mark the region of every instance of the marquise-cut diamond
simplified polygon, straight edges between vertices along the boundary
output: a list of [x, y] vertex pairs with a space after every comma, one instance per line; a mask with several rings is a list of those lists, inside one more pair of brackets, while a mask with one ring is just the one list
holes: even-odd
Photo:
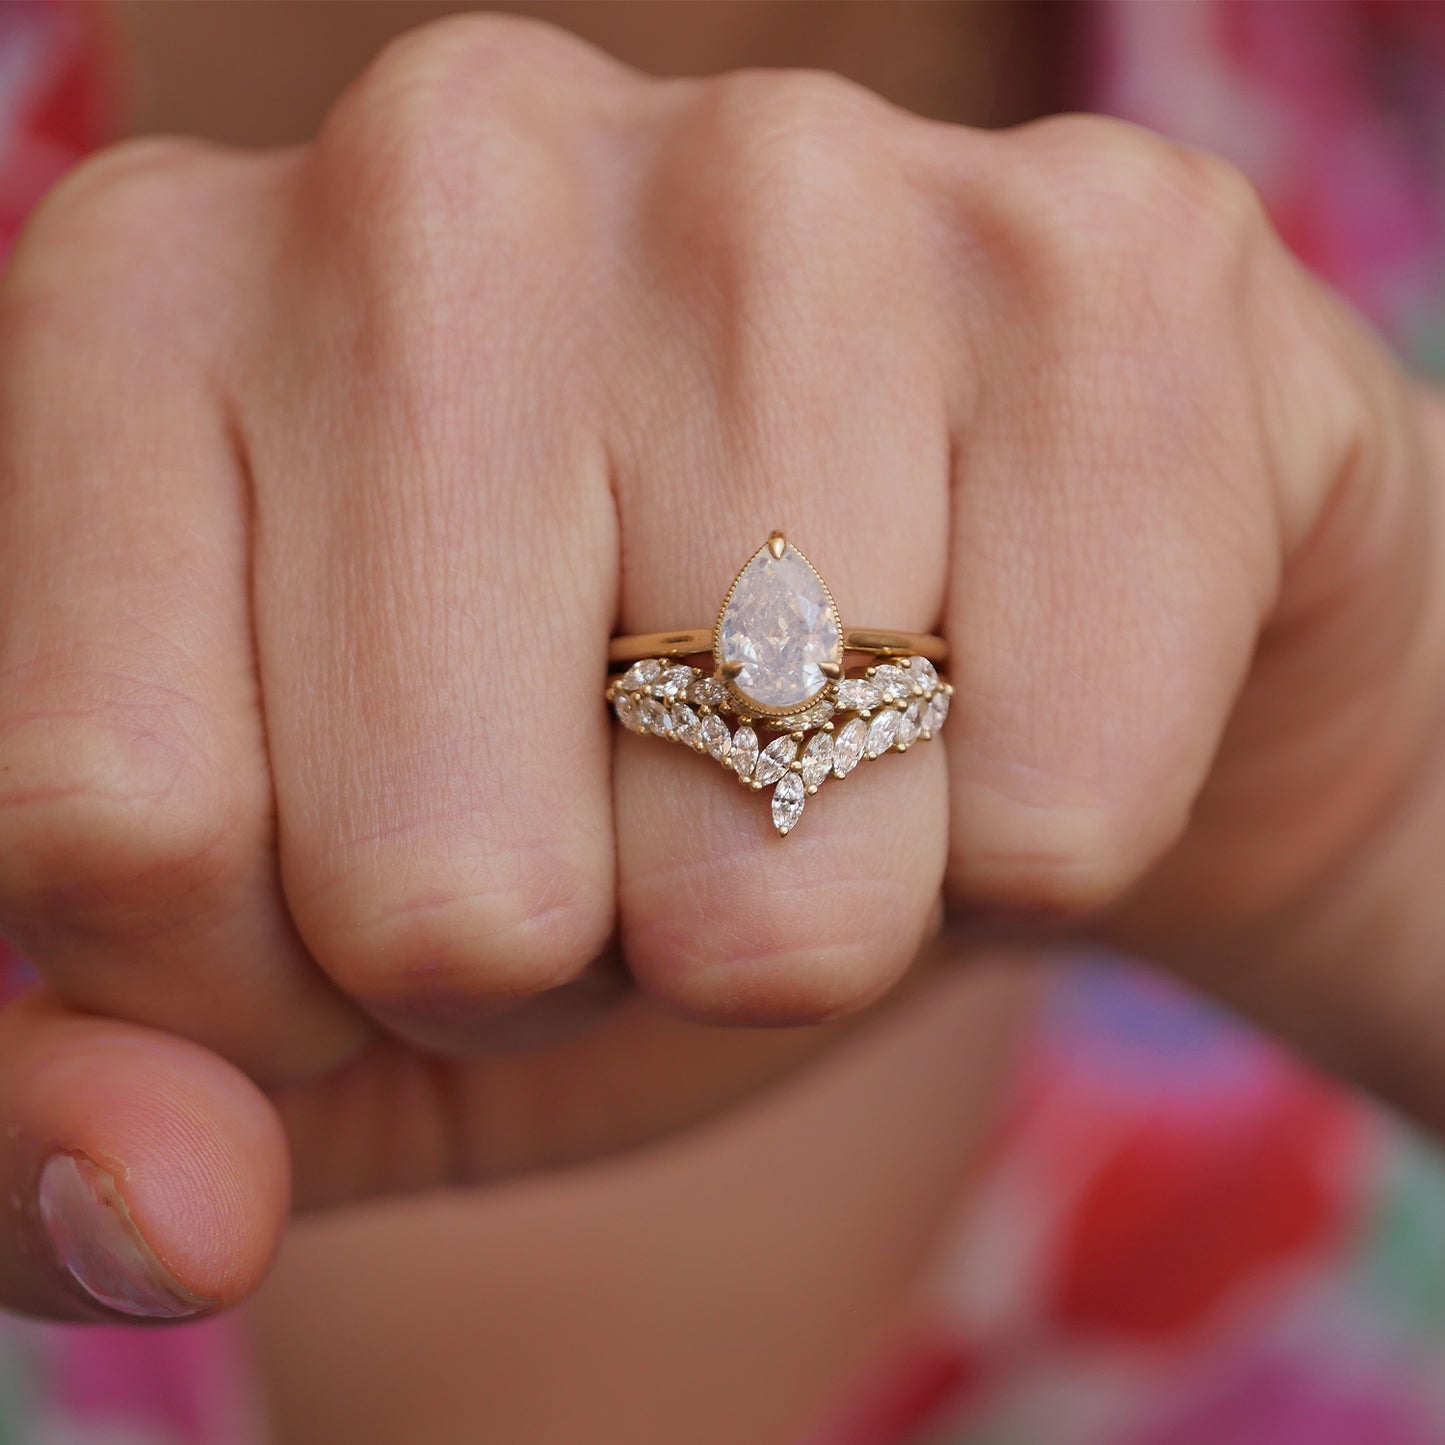
[[938, 675], [932, 662], [927, 657], [916, 655], [909, 660], [908, 668], [914, 679], [927, 692], [932, 692], [938, 685]]
[[697, 715], [686, 703], [680, 702], [673, 706], [670, 715], [671, 726], [678, 739], [689, 745], [693, 745], [696, 739], [699, 722]]
[[776, 781], [786, 773], [797, 754], [798, 744], [791, 736], [784, 736], [776, 739], [763, 750], [757, 761], [753, 771], [753, 780], [765, 786]]
[[870, 723], [866, 748], [866, 752], [869, 757], [876, 757], [889, 750], [897, 739], [902, 714], [894, 708], [887, 708], [875, 716]]
[[913, 677], [907, 669], [891, 664], [883, 664], [873, 669], [871, 680], [879, 692], [884, 702], [903, 702], [914, 695], [915, 682]]
[[803, 752], [801, 778], [808, 789], [816, 789], [828, 775], [832, 767], [834, 746], [832, 733], [818, 732], [810, 739]]
[[795, 547], [786, 544], [777, 558], [765, 544], [744, 567], [723, 607], [717, 631], [717, 663], [737, 668], [731, 682], [737, 693], [765, 709], [784, 709], [800, 705], [823, 691], [828, 682], [821, 665], [842, 662], [842, 633], [837, 615], [819, 574]]
[[908, 746], [917, 740], [923, 728], [930, 704], [926, 698], [917, 697], [910, 703], [901, 716], [897, 740], [902, 746]]
[[624, 674], [619, 685], [626, 691], [636, 691], [650, 684], [662, 671], [661, 665], [657, 659], [643, 659], [632, 664]]
[[711, 756], [718, 761], [723, 761], [727, 756], [731, 746], [731, 737], [725, 723], [715, 714], [710, 714], [700, 722], [698, 735]]
[[864, 753], [868, 732], [868, 723], [857, 717], [847, 722], [833, 735], [834, 741], [832, 766], [835, 776], [842, 779], [857, 766]]
[[698, 676], [689, 687], [689, 697], [694, 706], [705, 706], [716, 708], [727, 702], [729, 696], [725, 685], [716, 678], [708, 676]]
[[655, 696], [670, 702], [685, 696], [695, 675], [695, 670], [689, 666], [677, 665], [666, 668], [651, 684], [651, 690]]
[[643, 697], [638, 704], [640, 719], [648, 731], [664, 736], [668, 729], [668, 717], [666, 709], [657, 701], [648, 697]]
[[805, 730], [818, 727], [831, 719], [835, 711], [834, 703], [824, 699], [798, 714], [790, 714], [786, 719], [786, 725], [795, 730]]
[[941, 727], [948, 715], [952, 695], [945, 689], [940, 687], [931, 700], [930, 705], [928, 726], [931, 732], [936, 733]]
[[806, 792], [803, 780], [798, 774], [789, 772], [782, 777], [773, 792], [771, 810], [774, 824], [780, 834], [785, 835], [795, 826], [803, 810]]
[[758, 758], [759, 746], [757, 735], [751, 726], [741, 726], [734, 735], [728, 762], [740, 778], [747, 779], [751, 774]]
[[836, 690], [837, 707], [846, 710], [870, 710], [876, 708], [882, 700], [879, 689], [866, 679], [844, 679], [838, 683]]
[[614, 708], [619, 719], [625, 726], [634, 731], [639, 731], [641, 723], [637, 699], [626, 692], [619, 694], [614, 701]]

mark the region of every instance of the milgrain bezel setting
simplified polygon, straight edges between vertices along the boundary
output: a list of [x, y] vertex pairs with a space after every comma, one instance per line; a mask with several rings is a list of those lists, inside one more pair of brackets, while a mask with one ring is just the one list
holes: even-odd
[[[783, 719], [806, 714], [828, 690], [828, 685], [842, 675], [843, 647], [843, 627], [836, 603], [822, 576], [805, 555], [789, 543], [783, 533], [775, 531], [739, 570], [731, 583], [720, 607], [713, 627], [712, 650], [716, 674], [724, 683], [740, 706], [750, 709], [756, 717]], [[775, 560], [782, 561], [790, 550], [816, 581], [824, 596], [837, 640], [828, 659], [820, 667], [824, 682], [802, 701], [781, 707], [771, 706], [748, 694], [738, 683], [730, 665], [723, 657], [723, 630], [738, 588], [752, 567], [761, 560], [765, 551]]]
[[[612, 639], [610, 661], [631, 666], [611, 679], [605, 694], [621, 722], [632, 731], [676, 741], [710, 757], [753, 792], [772, 788], [771, 816], [777, 832], [784, 837], [796, 826], [807, 800], [830, 778], [843, 779], [863, 763], [935, 737], [949, 711], [953, 689], [933, 665], [946, 659], [948, 645], [937, 636], [842, 627], [837, 606], [820, 573], [796, 547], [790, 549], [808, 569], [825, 598], [835, 640], [830, 658], [799, 657], [798, 667], [817, 666], [825, 681], [802, 701], [783, 707], [767, 707], [736, 684], [737, 670], [724, 661], [723, 628], [739, 584], [765, 551], [781, 561], [791, 545], [776, 531], [735, 575], [711, 632], [712, 671], [684, 660], [704, 654], [709, 634], [698, 628]], [[847, 653], [872, 653], [879, 660], [849, 676], [842, 663]], [[784, 653], [788, 642], [786, 617], [780, 623]]]

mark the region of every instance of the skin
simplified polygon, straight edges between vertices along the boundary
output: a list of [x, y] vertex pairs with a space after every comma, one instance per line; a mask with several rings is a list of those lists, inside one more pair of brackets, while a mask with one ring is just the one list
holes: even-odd
[[[342, 98], [312, 147], [245, 155], [172, 142], [120, 148], [81, 170], [41, 208], [0, 288], [0, 925], [39, 963], [47, 989], [0, 1020], [0, 1197], [19, 1201], [0, 1246], [0, 1301], [55, 1319], [98, 1318], [46, 1246], [33, 1202], [40, 1163], [58, 1147], [104, 1161], [154, 1254], [189, 1296], [234, 1305], [262, 1280], [293, 1200], [300, 1207], [486, 1180], [616, 1151], [679, 1129], [823, 1052], [933, 948], [969, 951], [994, 934], [1124, 940], [1437, 1125], [1445, 1108], [1436, 1041], [1445, 671], [1439, 412], [1275, 240], [1248, 185], [1225, 165], [1117, 124], [1069, 117], [994, 135], [917, 119], [835, 78], [784, 72], [656, 83], [553, 30], [495, 18], [443, 22], [393, 45]], [[960, 698], [943, 740], [859, 772], [778, 842], [757, 804], [682, 752], [611, 729], [597, 699], [609, 633], [707, 622], [733, 572], [774, 525], [793, 531], [851, 617], [948, 632]], [[511, 705], [544, 676], [550, 707]]]

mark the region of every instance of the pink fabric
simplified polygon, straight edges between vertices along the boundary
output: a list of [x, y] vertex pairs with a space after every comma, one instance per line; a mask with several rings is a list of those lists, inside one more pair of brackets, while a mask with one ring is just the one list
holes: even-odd
[[[1445, 1439], [1445, 1171], [1435, 1155], [1374, 1107], [1326, 1083], [1253, 1033], [1127, 963], [1085, 958], [1062, 965], [1018, 1078], [1018, 1094], [975, 1207], [938, 1259], [912, 1314], [809, 1438], [813, 1445], [1428, 1445]], [[1445, 364], [1445, 6], [1344, 0], [1121, 0], [1089, 8], [1089, 104], [1231, 157], [1256, 179], [1284, 235], [1307, 261], [1357, 302], [1420, 366]], [[245, 1445], [256, 1433], [244, 1352], [228, 1321], [163, 1331], [51, 1329], [0, 1318], [0, 1439], [122, 1445]], [[48, 0], [12, 0], [0, 9], [0, 247], [47, 185], [106, 132], [106, 49], [94, 8]], [[0, 996], [24, 985], [24, 970], [0, 955]]]

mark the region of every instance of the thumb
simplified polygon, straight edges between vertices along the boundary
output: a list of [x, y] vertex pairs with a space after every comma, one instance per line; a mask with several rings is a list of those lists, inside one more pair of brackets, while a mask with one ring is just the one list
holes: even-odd
[[239, 1302], [255, 1288], [267, 1269], [288, 1210], [289, 1170], [282, 1126], [264, 1095], [234, 1067], [196, 1045], [148, 1029], [77, 1015], [39, 991], [0, 1012], [0, 1205], [6, 1212], [0, 1235], [0, 1305], [22, 1313], [67, 1321], [182, 1320], [199, 1318]]

